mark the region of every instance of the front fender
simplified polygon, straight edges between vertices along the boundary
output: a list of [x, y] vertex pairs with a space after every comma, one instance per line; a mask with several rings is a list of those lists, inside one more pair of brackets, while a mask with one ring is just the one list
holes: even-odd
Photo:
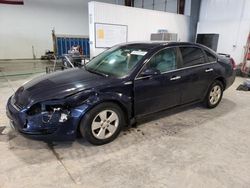
[[127, 96], [121, 93], [113, 92], [107, 92], [105, 93], [96, 93], [90, 96], [86, 99], [82, 105], [75, 107], [72, 110], [75, 117], [78, 117], [79, 121], [78, 123], [79, 125], [80, 121], [85, 114], [92, 109], [97, 105], [104, 102], [113, 102], [120, 106], [121, 108], [124, 112], [127, 118], [126, 118], [128, 122], [132, 117], [133, 112], [132, 109], [132, 98], [131, 96]]
[[130, 96], [125, 95], [121, 93], [115, 92], [106, 92], [104, 93], [97, 93], [93, 96], [90, 96], [86, 101], [86, 105], [87, 103], [89, 107], [88, 110], [92, 109], [95, 106], [101, 103], [106, 102], [113, 102], [119, 105], [122, 109], [128, 116], [128, 118], [131, 118], [132, 114], [132, 97]]

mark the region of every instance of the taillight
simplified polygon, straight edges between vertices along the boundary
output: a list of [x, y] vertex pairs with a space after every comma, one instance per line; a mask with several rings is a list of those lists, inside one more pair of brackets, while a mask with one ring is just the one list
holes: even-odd
[[236, 70], [236, 64], [233, 58], [230, 58], [230, 61], [232, 65], [233, 70]]

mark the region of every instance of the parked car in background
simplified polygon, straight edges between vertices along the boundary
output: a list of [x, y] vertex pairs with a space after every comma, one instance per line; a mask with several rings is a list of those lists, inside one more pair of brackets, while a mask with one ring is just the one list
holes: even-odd
[[105, 51], [90, 61], [85, 67], [72, 69], [39, 77], [21, 86], [8, 101], [7, 106], [7, 114], [14, 128], [22, 134], [33, 138], [52, 141], [59, 140], [75, 140], [78, 130], [90, 143], [98, 145], [107, 143], [115, 139], [123, 128], [143, 116], [180, 105], [202, 102], [209, 108], [214, 108], [220, 103], [224, 90], [228, 88], [235, 80], [235, 66], [234, 61], [230, 58], [220, 56], [208, 48], [199, 44], [174, 42], [152, 42], [148, 43], [130, 43], [119, 45]]

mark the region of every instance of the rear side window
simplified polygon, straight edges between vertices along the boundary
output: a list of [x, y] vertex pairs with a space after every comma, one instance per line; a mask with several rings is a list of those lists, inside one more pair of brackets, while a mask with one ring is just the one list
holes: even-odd
[[207, 56], [208, 62], [212, 62], [216, 61], [216, 57], [212, 54], [209, 52], [205, 50], [205, 52]]
[[180, 50], [182, 55], [183, 63], [183, 67], [187, 67], [195, 65], [202, 64], [206, 62], [205, 59], [203, 51], [199, 48], [193, 47], [180, 47]]

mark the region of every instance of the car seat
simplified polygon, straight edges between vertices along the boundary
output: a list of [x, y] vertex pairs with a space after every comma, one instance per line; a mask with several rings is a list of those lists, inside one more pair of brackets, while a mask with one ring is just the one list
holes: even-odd
[[176, 68], [176, 61], [175, 54], [172, 52], [170, 51], [168, 52], [163, 55], [162, 56], [161, 61], [157, 64], [156, 68], [162, 72], [164, 72], [172, 70]]

